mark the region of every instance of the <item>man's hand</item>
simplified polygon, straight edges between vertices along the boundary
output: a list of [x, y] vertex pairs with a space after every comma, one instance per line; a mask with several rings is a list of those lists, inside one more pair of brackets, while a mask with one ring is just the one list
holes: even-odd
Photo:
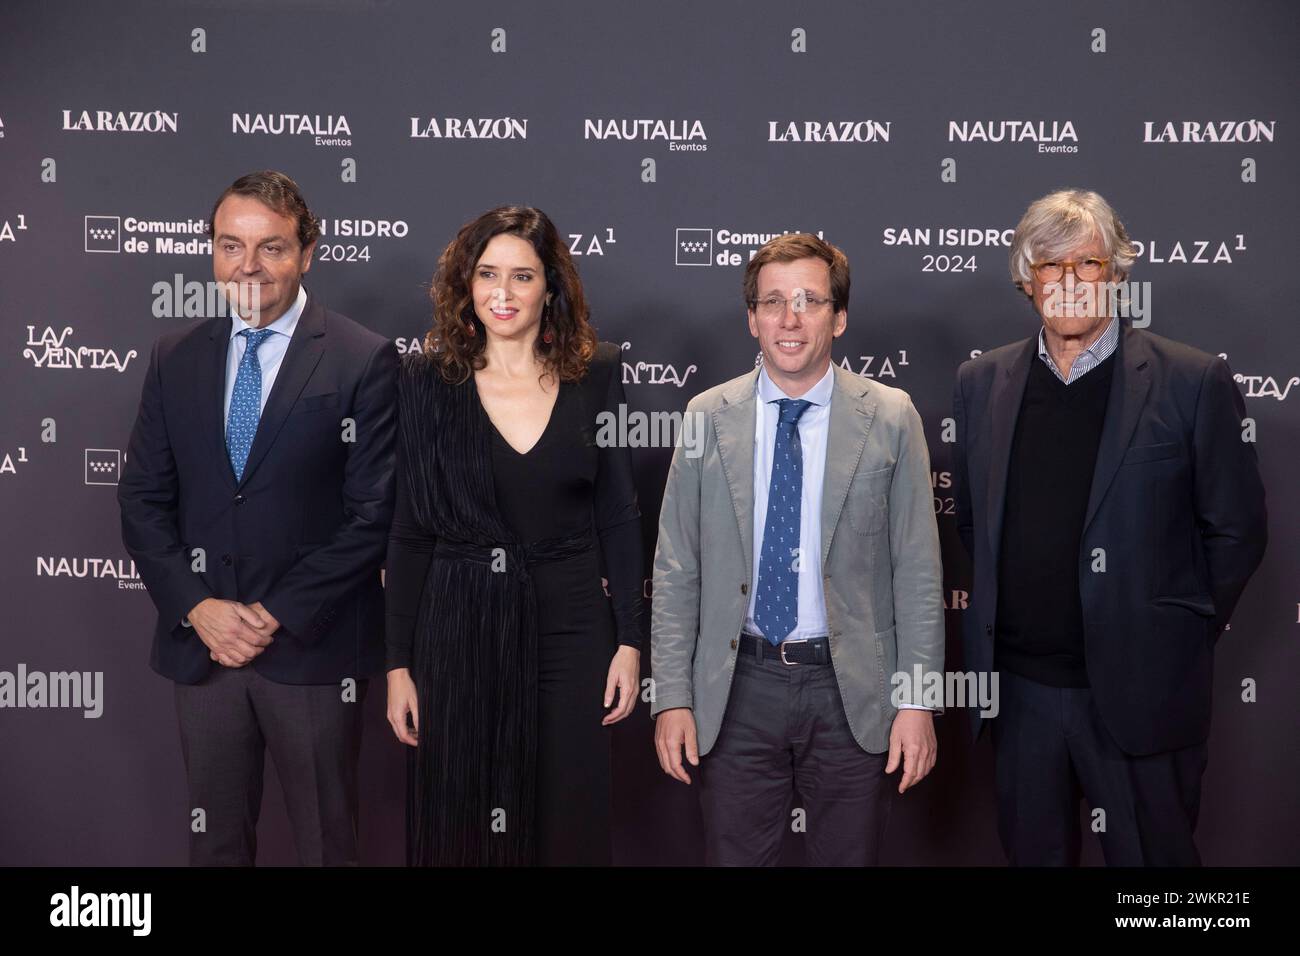
[[260, 601], [246, 606], [260, 615], [266, 626], [264, 630], [266, 634], [272, 635], [281, 628], [278, 620], [266, 609]]
[[262, 614], [236, 601], [212, 598], [206, 598], [189, 611], [188, 619], [199, 637], [210, 650], [210, 658], [226, 667], [242, 667], [271, 644], [274, 627], [269, 626]]
[[640, 649], [626, 645], [621, 645], [612, 658], [608, 671], [603, 706], [607, 708], [613, 704], [616, 690], [618, 694], [618, 706], [602, 718], [602, 725], [610, 725], [623, 719], [631, 713], [636, 702], [640, 676]]
[[901, 755], [903, 771], [898, 790], [900, 794], [921, 781], [934, 767], [937, 754], [937, 743], [933, 725], [933, 715], [929, 710], [903, 709], [898, 712], [891, 726], [889, 756], [885, 774], [892, 773], [899, 765]]
[[693, 766], [699, 766], [697, 731], [692, 710], [684, 707], [668, 709], [662, 712], [656, 718], [655, 744], [661, 767], [666, 774], [689, 785], [692, 780], [683, 767], [682, 752], [684, 746], [687, 760]]

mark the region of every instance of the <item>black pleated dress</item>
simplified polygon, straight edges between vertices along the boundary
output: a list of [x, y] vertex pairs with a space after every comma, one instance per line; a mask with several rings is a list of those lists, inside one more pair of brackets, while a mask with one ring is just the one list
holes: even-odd
[[[628, 449], [596, 445], [597, 415], [624, 402], [618, 346], [601, 342], [582, 382], [561, 384], [549, 422], [535, 446], [520, 454], [498, 433], [481, 405], [472, 377], [460, 385], [447, 385], [428, 355], [406, 356], [399, 381], [399, 437], [397, 498], [386, 572], [388, 668], [409, 667], [417, 689], [420, 718], [419, 748], [409, 748], [407, 823], [409, 865], [609, 864], [610, 860], [610, 728], [602, 727], [604, 686], [610, 661], [619, 643], [641, 647], [645, 629], [641, 527]], [[608, 581], [608, 598], [601, 580], [602, 558]]]

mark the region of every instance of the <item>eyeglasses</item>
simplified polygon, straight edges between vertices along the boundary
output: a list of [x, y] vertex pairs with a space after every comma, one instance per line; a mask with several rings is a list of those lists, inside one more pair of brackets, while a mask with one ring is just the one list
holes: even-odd
[[1100, 278], [1110, 260], [1109, 258], [1090, 258], [1080, 261], [1046, 261], [1030, 265], [1041, 282], [1054, 282], [1060, 280], [1064, 274], [1065, 267], [1069, 267], [1077, 279], [1084, 281], [1093, 281]]
[[780, 296], [770, 295], [762, 299], [750, 301], [750, 306], [762, 317], [771, 319], [783, 317], [789, 304], [793, 303], [795, 312], [801, 311], [814, 316], [821, 314], [832, 303], [831, 299], [811, 295], [799, 296], [789, 300]]

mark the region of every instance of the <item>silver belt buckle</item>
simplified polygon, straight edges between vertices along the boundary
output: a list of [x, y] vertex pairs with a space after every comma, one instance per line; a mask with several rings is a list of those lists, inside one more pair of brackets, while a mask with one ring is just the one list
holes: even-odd
[[805, 639], [794, 639], [783, 641], [780, 645], [780, 658], [783, 664], [790, 666], [799, 666], [800, 662], [789, 661], [786, 657], [786, 646], [790, 644], [799, 643], [808, 643], [811, 639], [803, 638]]

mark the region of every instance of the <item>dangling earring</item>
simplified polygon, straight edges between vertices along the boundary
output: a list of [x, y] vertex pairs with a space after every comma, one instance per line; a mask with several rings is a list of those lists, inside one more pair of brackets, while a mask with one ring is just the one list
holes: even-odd
[[476, 334], [476, 330], [472, 318], [464, 323], [466, 331], [467, 335], [473, 338]]
[[[552, 328], [547, 328], [542, 337], [543, 342], [549, 345], [553, 342], [554, 337]], [[543, 318], [542, 320], [544, 324], [549, 312], [549, 305], [544, 308]]]

